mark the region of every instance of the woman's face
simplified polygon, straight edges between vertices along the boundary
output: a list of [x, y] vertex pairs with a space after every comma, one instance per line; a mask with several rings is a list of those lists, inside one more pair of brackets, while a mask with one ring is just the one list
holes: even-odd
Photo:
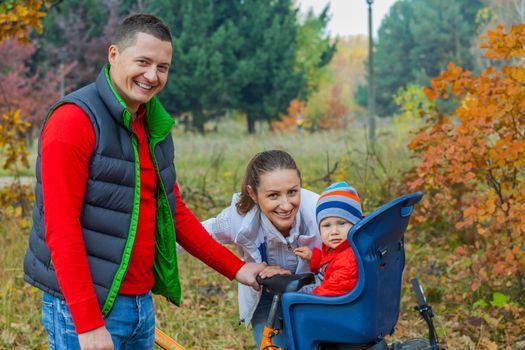
[[293, 169], [281, 169], [266, 173], [260, 176], [260, 182], [256, 194], [250, 186], [248, 186], [248, 192], [250, 196], [272, 223], [284, 236], [288, 236], [290, 230], [294, 222], [298, 210], [300, 206], [300, 192], [301, 186], [299, 177], [297, 171]]

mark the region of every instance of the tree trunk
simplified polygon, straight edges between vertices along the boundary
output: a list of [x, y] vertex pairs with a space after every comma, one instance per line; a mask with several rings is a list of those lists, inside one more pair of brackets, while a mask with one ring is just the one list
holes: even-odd
[[193, 118], [192, 122], [193, 126], [199, 133], [204, 134], [205, 132], [204, 128], [204, 124], [206, 120], [204, 113], [200, 110], [195, 110], [193, 111], [192, 112]]
[[28, 130], [26, 132], [24, 136], [25, 136], [26, 147], [29, 149], [32, 149], [34, 142], [35, 138], [39, 137], [38, 136], [39, 128], [36, 124], [37, 123], [32, 123]]
[[253, 115], [249, 114], [247, 116], [247, 130], [248, 134], [255, 134], [256, 130], [255, 123], [256, 119]]

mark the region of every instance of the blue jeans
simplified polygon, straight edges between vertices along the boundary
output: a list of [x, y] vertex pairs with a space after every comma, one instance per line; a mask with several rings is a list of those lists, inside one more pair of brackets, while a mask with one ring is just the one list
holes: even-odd
[[[154, 345], [155, 324], [154, 309], [151, 293], [137, 296], [118, 295], [116, 299], [112, 310], [109, 315], [105, 320], [105, 325], [112, 337], [115, 350], [140, 349], [153, 349]], [[48, 334], [49, 344], [51, 350], [80, 350], [80, 347], [77, 334], [68, 308], [66, 302], [47, 293], [44, 293], [42, 304], [42, 322]]]
[[[251, 321], [252, 331], [257, 345], [255, 349], [259, 349], [262, 338], [263, 330], [266, 323], [273, 299], [273, 295], [264, 289], [262, 295]], [[285, 350], [289, 349], [288, 335], [283, 326], [281, 332], [277, 337], [272, 338], [275, 345]], [[282, 312], [280, 305], [277, 313], [274, 326], [276, 328], [281, 328]]]

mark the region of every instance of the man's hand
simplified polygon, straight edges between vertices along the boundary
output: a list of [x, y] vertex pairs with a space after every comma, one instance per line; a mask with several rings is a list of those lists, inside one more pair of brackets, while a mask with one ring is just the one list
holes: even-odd
[[114, 345], [110, 334], [107, 330], [105, 326], [103, 326], [87, 332], [79, 334], [78, 337], [81, 350], [114, 350]]
[[301, 247], [299, 247], [294, 250], [295, 255], [305, 260], [311, 260], [312, 254], [312, 250], [305, 246]]
[[262, 271], [267, 267], [266, 263], [251, 263], [247, 262], [236, 272], [235, 279], [240, 283], [250, 286], [259, 292], [260, 287], [255, 278]]

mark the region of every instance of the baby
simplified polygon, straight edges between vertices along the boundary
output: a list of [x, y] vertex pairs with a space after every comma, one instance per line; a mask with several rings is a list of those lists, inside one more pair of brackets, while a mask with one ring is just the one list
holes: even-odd
[[347, 238], [348, 231], [362, 218], [360, 199], [355, 189], [344, 182], [339, 182], [331, 185], [324, 190], [317, 203], [316, 210], [316, 217], [323, 243], [322, 250], [315, 248], [311, 250], [305, 246], [296, 248], [294, 252], [299, 257], [310, 261], [310, 270], [316, 274], [316, 283], [304, 287], [299, 291], [324, 296], [337, 296], [350, 292], [356, 285], [358, 278], [358, 267], [354, 252]]

